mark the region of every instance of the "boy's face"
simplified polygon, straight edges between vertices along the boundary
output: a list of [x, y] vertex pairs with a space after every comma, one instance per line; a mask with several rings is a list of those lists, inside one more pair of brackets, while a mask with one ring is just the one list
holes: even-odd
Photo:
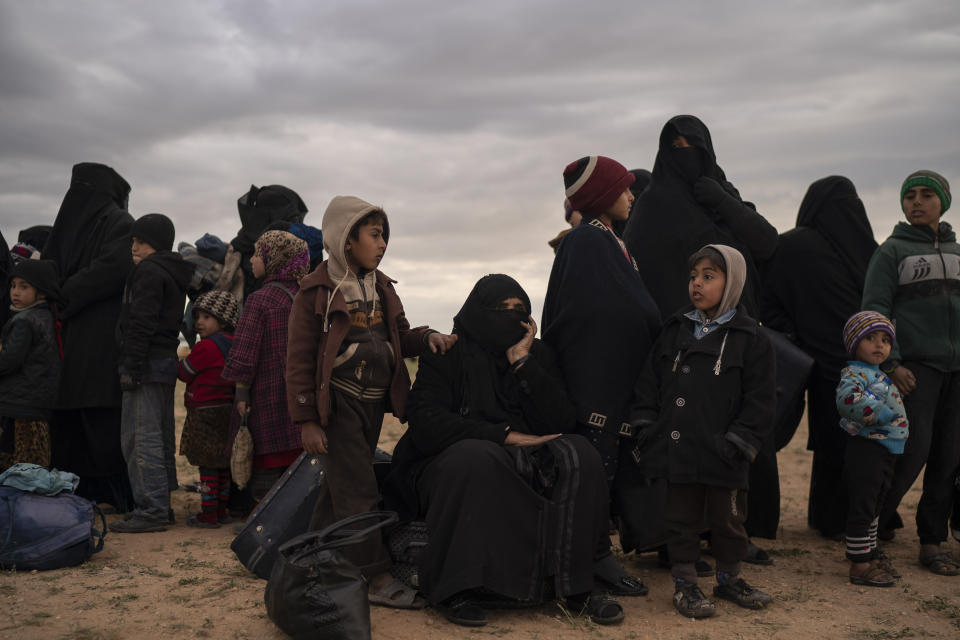
[[358, 229], [358, 239], [348, 237], [345, 247], [346, 259], [351, 270], [355, 272], [362, 270], [368, 271], [375, 270], [381, 261], [387, 246], [383, 236], [383, 225], [379, 223], [362, 225]]
[[859, 343], [856, 350], [856, 358], [861, 361], [870, 364], [878, 365], [886, 361], [890, 354], [892, 346], [890, 338], [888, 334], [882, 331], [875, 331], [863, 338]]
[[221, 331], [221, 326], [219, 320], [213, 316], [203, 311], [198, 311], [196, 317], [195, 326], [199, 337], [203, 339]]
[[142, 260], [156, 252], [152, 246], [136, 237], [132, 239], [131, 253], [132, 252], [133, 264], [139, 264]]
[[12, 277], [10, 285], [10, 295], [12, 306], [17, 309], [22, 309], [28, 307], [33, 304], [38, 300], [42, 300], [44, 296], [32, 285], [25, 280], [19, 277]]
[[713, 318], [718, 309], [724, 293], [726, 279], [725, 274], [705, 258], [699, 261], [691, 271], [688, 289], [689, 296], [695, 308], [704, 313], [708, 318]]
[[915, 226], [928, 226], [936, 230], [938, 229], [942, 206], [939, 196], [933, 189], [925, 186], [918, 186], [908, 189], [904, 194], [902, 208], [908, 222]]
[[634, 199], [635, 198], [628, 187], [618, 198], [616, 202], [610, 208], [607, 213], [611, 221], [622, 221], [628, 219]]

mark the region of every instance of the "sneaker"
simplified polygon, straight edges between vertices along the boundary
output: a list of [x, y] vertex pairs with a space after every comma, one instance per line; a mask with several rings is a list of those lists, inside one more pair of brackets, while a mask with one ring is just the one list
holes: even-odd
[[117, 522], [110, 525], [110, 531], [118, 533], [140, 533], [165, 531], [167, 524], [165, 521], [152, 520], [136, 515], [130, 518]]
[[722, 598], [733, 602], [744, 608], [753, 609], [762, 609], [772, 602], [772, 597], [768, 594], [750, 586], [746, 581], [738, 577], [735, 581], [715, 586], [713, 592], [716, 597]]
[[714, 603], [706, 597], [697, 584], [677, 579], [675, 592], [673, 596], [673, 603], [678, 612], [684, 616], [696, 619], [711, 617], [715, 614], [716, 610]]
[[[176, 521], [175, 514], [172, 507], [168, 509], [167, 525], [174, 525]], [[123, 520], [127, 521], [135, 517], [135, 512], [131, 512], [123, 515]]]

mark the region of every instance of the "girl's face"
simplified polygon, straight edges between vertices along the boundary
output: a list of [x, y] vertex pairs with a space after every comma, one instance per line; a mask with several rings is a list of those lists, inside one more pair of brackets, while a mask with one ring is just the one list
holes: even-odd
[[902, 208], [908, 222], [915, 226], [928, 226], [937, 231], [942, 208], [941, 200], [934, 190], [925, 186], [917, 186], [909, 189], [904, 193]]
[[204, 339], [221, 331], [221, 326], [219, 320], [213, 316], [203, 311], [198, 311], [195, 323], [196, 331], [200, 338]]
[[890, 338], [888, 334], [882, 331], [876, 331], [871, 333], [861, 340], [858, 345], [856, 351], [856, 358], [861, 361], [870, 364], [878, 365], [884, 362], [889, 356], [892, 347]]
[[718, 309], [723, 296], [726, 280], [725, 273], [717, 267], [708, 259], [704, 258], [699, 261], [691, 271], [688, 289], [689, 296], [695, 308], [703, 313], [709, 318], [713, 318]]
[[264, 277], [266, 273], [265, 264], [262, 258], [258, 256], [251, 257], [251, 267], [253, 274], [255, 278], [259, 279]]
[[39, 299], [43, 299], [43, 295], [39, 293], [36, 288], [25, 280], [19, 277], [12, 277], [10, 284], [10, 295], [12, 306], [17, 309], [22, 309], [31, 306]]
[[497, 310], [512, 310], [524, 312], [528, 312], [527, 311], [523, 302], [519, 297], [512, 297], [502, 300], [496, 307]]
[[616, 202], [611, 207], [607, 212], [610, 221], [622, 221], [628, 219], [634, 199], [635, 198], [628, 187], [618, 198]]

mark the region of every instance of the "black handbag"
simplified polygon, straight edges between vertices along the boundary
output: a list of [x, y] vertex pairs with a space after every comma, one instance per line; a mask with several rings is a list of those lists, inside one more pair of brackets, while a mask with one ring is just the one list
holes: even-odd
[[785, 334], [761, 325], [760, 331], [768, 336], [774, 350], [776, 366], [776, 412], [772, 434], [776, 451], [781, 450], [789, 443], [796, 431], [804, 413], [805, 403], [804, 394], [815, 363], [814, 359], [789, 339]]
[[280, 545], [293, 538], [308, 531], [309, 525], [320, 490], [324, 472], [323, 456], [303, 452], [295, 462], [290, 465], [247, 519], [245, 527], [233, 540], [230, 547], [244, 566], [259, 577], [265, 579], [269, 578]]
[[280, 546], [264, 595], [268, 616], [282, 630], [296, 640], [362, 640], [371, 638], [368, 592], [368, 585], [359, 568], [346, 558], [342, 551], [349, 546], [361, 543], [378, 530], [396, 523], [398, 518], [395, 512], [376, 511], [349, 517], [320, 531], [300, 535]]

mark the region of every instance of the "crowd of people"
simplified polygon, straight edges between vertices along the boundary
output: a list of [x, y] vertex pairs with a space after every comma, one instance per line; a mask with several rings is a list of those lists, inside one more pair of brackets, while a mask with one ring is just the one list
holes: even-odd
[[[753, 539], [777, 537], [781, 510], [777, 464], [778, 368], [794, 366], [781, 352], [782, 336], [814, 359], [805, 387], [812, 461], [808, 521], [822, 536], [844, 541], [853, 585], [893, 586], [900, 575], [878, 542], [894, 540], [901, 499], [925, 467], [922, 497], [916, 513], [920, 563], [938, 575], [960, 576], [960, 564], [942, 545], [960, 524], [960, 245], [943, 215], [952, 203], [948, 180], [931, 170], [914, 171], [902, 184], [899, 203], [906, 219], [879, 248], [862, 202], [849, 179], [835, 175], [813, 182], [800, 206], [795, 229], [780, 234], [726, 178], [704, 122], [682, 114], [664, 125], [652, 172], [630, 170], [607, 156], [586, 156], [564, 168], [564, 216], [570, 227], [548, 243], [556, 251], [538, 331], [529, 295], [505, 273], [481, 277], [454, 318], [451, 335], [409, 323], [392, 280], [378, 269], [391, 237], [386, 210], [354, 196], [336, 196], [326, 208], [320, 230], [303, 223], [307, 208], [297, 193], [280, 185], [253, 187], [237, 201], [242, 228], [229, 244], [210, 234], [174, 249], [175, 227], [164, 214], [129, 215], [129, 185], [112, 167], [78, 163], [54, 225], [23, 230], [1, 265], [9, 283], [0, 340], [0, 466], [26, 461], [77, 473], [80, 494], [126, 515], [110, 524], [117, 533], [159, 532], [176, 523], [169, 493], [178, 487], [173, 409], [176, 379], [184, 381], [186, 417], [178, 450], [200, 471], [201, 511], [186, 518], [188, 527], [217, 528], [247, 514], [302, 452], [326, 454], [324, 483], [310, 529], [384, 506], [408, 521], [425, 520], [429, 541], [419, 557], [417, 586], [394, 577], [383, 537], [375, 536], [347, 553], [368, 579], [370, 603], [399, 608], [438, 607], [453, 624], [482, 626], [490, 609], [556, 600], [604, 625], [625, 619], [617, 597], [649, 593], [610, 553], [614, 529], [624, 550], [655, 553], [674, 578], [673, 604], [685, 617], [710, 617], [717, 606], [699, 587], [698, 577], [715, 576], [714, 596], [750, 609], [765, 608], [773, 599], [743, 578], [742, 565], [774, 562]], [[386, 411], [408, 423], [385, 480], [378, 481], [371, 462]], [[243, 491], [231, 480], [229, 461], [233, 438], [248, 428], [254, 447], [252, 478]], [[412, 388], [404, 357], [420, 361]], [[710, 545], [715, 567], [701, 557], [704, 540]], [[178, 360], [181, 334], [192, 350]]]

